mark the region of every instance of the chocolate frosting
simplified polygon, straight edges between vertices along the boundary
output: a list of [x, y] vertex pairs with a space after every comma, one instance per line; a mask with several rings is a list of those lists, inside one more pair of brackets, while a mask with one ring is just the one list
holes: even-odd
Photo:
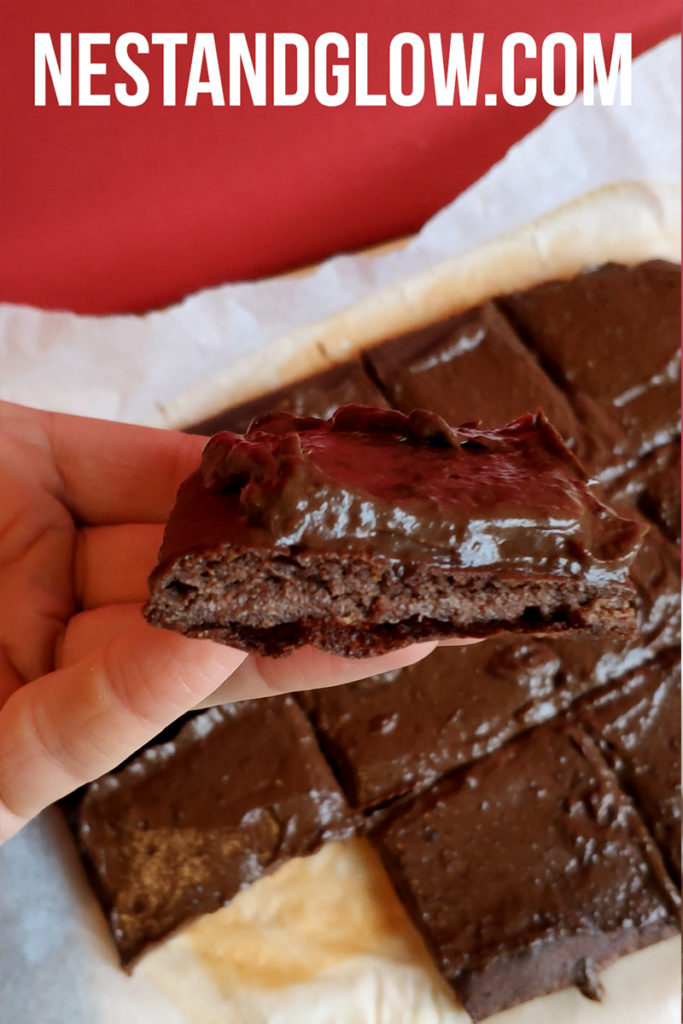
[[580, 576], [593, 583], [623, 581], [643, 530], [631, 521], [617, 516], [586, 490], [584, 473], [541, 412], [524, 416], [500, 430], [484, 431], [470, 423], [453, 429], [437, 415], [420, 410], [407, 415], [360, 406], [345, 406], [329, 421], [278, 414], [257, 420], [248, 435], [218, 434], [207, 444], [199, 476], [207, 496], [197, 514], [201, 537], [185, 523], [176, 537], [172, 520], [160, 555], [162, 564], [211, 540], [229, 540], [234, 547], [273, 547], [320, 550], [359, 549], [393, 559], [413, 558], [458, 569], [498, 566], [511, 571]]

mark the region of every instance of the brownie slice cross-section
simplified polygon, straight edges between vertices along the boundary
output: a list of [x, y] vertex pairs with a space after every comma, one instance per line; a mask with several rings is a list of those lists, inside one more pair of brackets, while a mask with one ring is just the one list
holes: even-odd
[[622, 792], [595, 744], [583, 731], [552, 722], [540, 726], [468, 768], [456, 772], [412, 800], [402, 801], [371, 819], [369, 837], [378, 848], [412, 918], [424, 936], [445, 978], [450, 982], [475, 1021], [508, 1007], [573, 984], [593, 999], [600, 996], [599, 970], [620, 956], [674, 934], [678, 928], [679, 901], [660, 856], [630, 800]]
[[632, 589], [627, 574], [643, 533], [641, 526], [612, 512], [587, 487], [584, 471], [542, 413], [524, 416], [498, 430], [484, 431], [469, 423], [454, 429], [434, 413], [418, 410], [410, 414], [355, 405], [342, 407], [330, 420], [274, 414], [256, 422], [247, 434], [217, 433], [206, 446], [200, 468], [183, 484], [168, 523], [158, 565], [151, 576], [146, 618], [153, 624], [265, 654], [282, 654], [307, 643], [350, 656], [367, 656], [430, 637], [488, 635], [504, 629], [546, 633], [578, 628], [627, 634], [633, 629]]
[[290, 697], [279, 697], [213, 708], [190, 719], [172, 741], [147, 748], [120, 769], [88, 785], [80, 806], [78, 833], [81, 850], [106, 914], [124, 966], [185, 922], [228, 903], [239, 890], [291, 858], [312, 853], [326, 840], [345, 838], [354, 832], [355, 819], [318, 747], [305, 715]]

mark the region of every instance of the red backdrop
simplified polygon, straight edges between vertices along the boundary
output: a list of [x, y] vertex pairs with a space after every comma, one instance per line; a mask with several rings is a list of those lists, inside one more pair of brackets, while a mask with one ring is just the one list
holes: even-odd
[[[473, 0], [465, 5], [441, 0], [323, 3], [318, 0], [262, 0], [258, 5], [236, 0], [120, 0], [106, 9], [87, 0], [33, 0], [4, 9], [0, 53], [3, 94], [1, 207], [0, 300], [85, 312], [140, 311], [166, 304], [205, 285], [265, 275], [410, 232], [473, 181], [549, 112], [541, 99], [529, 107], [438, 108], [428, 99], [414, 108], [320, 107], [313, 99], [296, 108], [212, 107], [204, 97], [195, 108], [163, 108], [160, 97], [161, 55], [143, 59], [152, 79], [152, 97], [143, 107], [58, 107], [49, 86], [47, 106], [33, 107], [33, 32], [159, 32], [297, 32], [311, 39], [325, 31], [368, 32], [370, 38], [371, 88], [384, 90], [389, 39], [398, 32], [486, 32], [480, 91], [499, 91], [501, 39], [511, 31], [529, 31], [538, 39], [553, 31], [633, 32], [635, 54], [679, 30], [679, 4], [673, 0], [607, 2], [594, 0], [539, 4], [533, 0]], [[120, 74], [97, 80], [96, 91], [104, 91]], [[189, 56], [179, 58], [180, 81], [186, 76]]]

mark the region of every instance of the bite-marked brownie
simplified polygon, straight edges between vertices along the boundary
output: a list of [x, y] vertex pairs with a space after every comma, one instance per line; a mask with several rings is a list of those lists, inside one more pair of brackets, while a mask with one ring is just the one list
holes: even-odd
[[680, 436], [680, 326], [681, 310], [680, 267], [662, 260], [631, 266], [608, 264], [565, 281], [554, 281], [499, 299], [501, 306], [551, 377], [567, 391], [577, 412], [596, 434], [601, 436], [606, 450], [611, 452], [608, 467], [595, 467], [612, 476], [616, 463], [626, 465], [653, 448], [663, 445]]
[[367, 374], [360, 359], [354, 359], [224, 410], [198, 423], [186, 428], [186, 432], [208, 435], [227, 430], [239, 433], [246, 432], [255, 418], [271, 412], [286, 412], [296, 416], [314, 416], [327, 419], [342, 405], [354, 403], [386, 408], [387, 403], [382, 393]]
[[630, 800], [622, 792], [594, 743], [582, 731], [547, 722], [468, 768], [460, 770], [412, 800], [401, 801], [387, 812], [377, 812], [368, 834], [378, 848], [408, 910], [429, 945], [437, 963], [476, 1022], [511, 1005], [575, 984], [590, 998], [600, 998], [599, 970], [620, 956], [674, 934], [678, 928], [679, 901], [660, 856]]
[[246, 436], [220, 432], [207, 443], [200, 467], [181, 487], [165, 533], [158, 566], [152, 574], [145, 614], [150, 623], [269, 655], [283, 654], [307, 643], [352, 657], [375, 654], [421, 639], [446, 636], [484, 636], [505, 629], [546, 633], [578, 628], [629, 634], [634, 622], [628, 569], [642, 536], [641, 526], [612, 512], [589, 492], [584, 472], [542, 413], [526, 415], [498, 430], [485, 431], [468, 423], [455, 429], [431, 412], [402, 413], [352, 405], [343, 407], [329, 420], [274, 414], [257, 421]]
[[384, 342], [364, 353], [366, 361], [393, 405], [407, 413], [416, 408], [427, 408], [451, 422], [478, 421], [483, 428], [500, 427], [523, 414], [541, 408], [568, 444], [574, 449], [582, 432], [566, 395], [554, 385], [516, 334], [503, 314], [491, 302]]
[[596, 686], [592, 673], [574, 672], [565, 677], [560, 647], [547, 639], [507, 636], [464, 647], [441, 647], [418, 663], [355, 683], [298, 694], [300, 701], [309, 714], [325, 754], [332, 763], [351, 804], [366, 810], [410, 790], [421, 788], [455, 768], [486, 755], [517, 734], [561, 712], [573, 699]]
[[188, 721], [172, 741], [147, 748], [121, 769], [88, 785], [80, 806], [78, 832], [81, 851], [92, 876], [124, 966], [185, 922], [228, 903], [239, 890], [292, 857], [313, 853], [324, 841], [349, 837], [356, 822], [317, 744], [305, 715], [291, 697], [277, 697], [262, 701], [247, 701], [205, 711]]
[[676, 877], [680, 880], [681, 862], [681, 758], [680, 754], [681, 690], [680, 651], [676, 649], [663, 653], [623, 678], [580, 702], [576, 714], [596, 740], [614, 769], [623, 787], [633, 798]]

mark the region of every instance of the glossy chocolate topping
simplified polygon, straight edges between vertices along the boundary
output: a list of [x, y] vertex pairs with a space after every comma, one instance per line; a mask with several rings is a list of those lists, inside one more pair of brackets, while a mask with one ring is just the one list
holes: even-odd
[[[235, 546], [296, 548], [310, 550], [359, 549], [396, 560], [406, 556], [459, 569], [495, 566], [547, 575], [582, 576], [592, 583], [622, 580], [636, 550], [641, 529], [629, 520], [618, 517], [586, 491], [584, 473], [541, 413], [525, 416], [499, 430], [484, 431], [470, 424], [453, 429], [437, 415], [419, 410], [408, 415], [360, 406], [345, 406], [328, 421], [277, 414], [257, 421], [248, 435], [217, 434], [205, 448], [200, 476], [206, 495], [214, 501], [217, 530]], [[174, 538], [171, 522], [161, 553], [162, 562], [187, 550], [191, 531]]]
[[187, 920], [229, 902], [238, 890], [291, 857], [311, 853], [324, 841], [351, 835], [354, 824], [343, 796], [320, 753], [306, 718], [291, 698], [274, 698], [217, 707], [192, 718], [171, 741], [146, 749], [118, 772], [105, 776], [89, 786], [80, 808], [79, 839], [109, 915], [111, 929], [124, 964]]
[[377, 845], [417, 926], [422, 930], [446, 978], [451, 981], [475, 1021], [508, 1006], [574, 983], [595, 997], [595, 970], [620, 955], [676, 932], [679, 902], [661, 860], [630, 803], [624, 798], [594, 744], [583, 733], [560, 728], [554, 723], [543, 725], [467, 769], [457, 772], [415, 799], [380, 815], [369, 836]]

